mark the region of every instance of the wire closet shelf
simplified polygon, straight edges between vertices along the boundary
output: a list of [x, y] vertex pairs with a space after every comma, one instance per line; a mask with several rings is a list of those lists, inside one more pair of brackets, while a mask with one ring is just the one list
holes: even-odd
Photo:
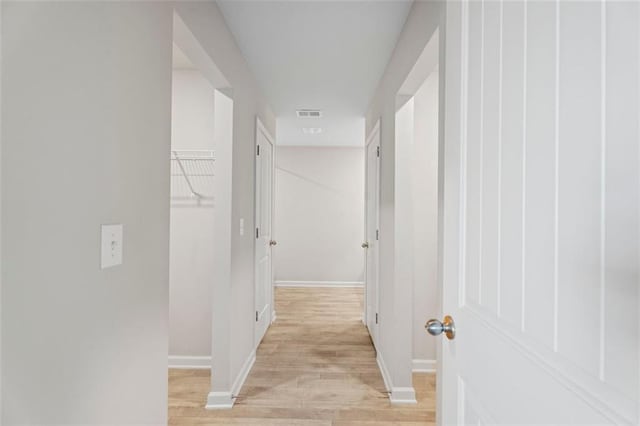
[[214, 151], [208, 150], [171, 150], [171, 198], [175, 201], [190, 201], [194, 200], [198, 202], [213, 200], [214, 161], [215, 163]]

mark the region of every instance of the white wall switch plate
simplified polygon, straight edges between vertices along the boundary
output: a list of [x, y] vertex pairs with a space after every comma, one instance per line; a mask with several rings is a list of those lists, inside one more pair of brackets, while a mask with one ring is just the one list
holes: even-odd
[[242, 218], [240, 218], [240, 236], [243, 236], [244, 234], [244, 219]]
[[101, 225], [101, 268], [103, 269], [122, 264], [123, 252], [123, 224], [115, 224], [113, 225]]

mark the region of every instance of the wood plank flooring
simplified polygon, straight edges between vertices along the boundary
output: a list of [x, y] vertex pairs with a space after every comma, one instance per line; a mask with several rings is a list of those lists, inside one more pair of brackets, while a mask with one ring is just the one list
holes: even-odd
[[419, 404], [408, 406], [393, 406], [389, 402], [375, 358], [375, 353], [366, 330], [361, 321], [363, 292], [360, 288], [276, 288], [276, 302], [277, 320], [271, 327], [258, 349], [256, 362], [232, 410], [207, 411], [203, 408], [209, 387], [209, 370], [169, 370], [169, 425], [252, 425], [331, 426], [424, 425], [435, 424], [435, 376], [430, 374], [414, 374], [413, 378]]

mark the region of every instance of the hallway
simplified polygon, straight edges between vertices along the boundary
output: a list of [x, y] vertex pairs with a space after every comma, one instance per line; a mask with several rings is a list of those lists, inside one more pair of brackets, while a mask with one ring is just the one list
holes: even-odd
[[209, 386], [209, 370], [169, 370], [169, 425], [233, 424], [263, 425], [422, 425], [435, 423], [435, 374], [413, 374], [418, 404], [413, 406], [392, 406], [385, 393], [384, 384], [375, 360], [375, 353], [361, 320], [363, 292], [360, 288], [280, 288], [276, 289], [276, 304], [277, 320], [269, 330], [258, 350], [256, 362], [232, 410], [207, 411], [202, 406], [202, 396], [207, 394]]

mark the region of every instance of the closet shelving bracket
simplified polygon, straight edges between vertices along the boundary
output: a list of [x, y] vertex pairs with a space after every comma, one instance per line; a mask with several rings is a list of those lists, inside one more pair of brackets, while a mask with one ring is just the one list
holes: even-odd
[[188, 172], [185, 163], [200, 163], [205, 165], [199, 168], [209, 169], [212, 168], [207, 165], [214, 162], [214, 151], [194, 150], [188, 151], [184, 150], [180, 151], [176, 150], [171, 150], [171, 158], [177, 166], [179, 173], [183, 178], [191, 194], [191, 196], [200, 200], [206, 198], [195, 189], [191, 177], [194, 176], [208, 176], [208, 174], [193, 174]]

